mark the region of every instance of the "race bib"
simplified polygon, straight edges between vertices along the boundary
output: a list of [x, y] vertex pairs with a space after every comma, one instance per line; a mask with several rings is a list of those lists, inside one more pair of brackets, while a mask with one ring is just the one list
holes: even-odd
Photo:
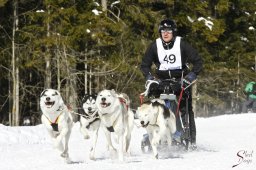
[[162, 41], [159, 37], [156, 41], [157, 47], [157, 51], [160, 64], [159, 69], [160, 70], [171, 70], [182, 69], [181, 53], [180, 48], [180, 43], [181, 37], [179, 37], [177, 36], [174, 44], [172, 49], [169, 50], [165, 50], [162, 43]]

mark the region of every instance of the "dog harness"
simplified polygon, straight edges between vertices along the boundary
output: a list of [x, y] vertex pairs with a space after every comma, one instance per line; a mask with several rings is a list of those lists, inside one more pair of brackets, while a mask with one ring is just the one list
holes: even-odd
[[94, 114], [83, 113], [85, 114], [74, 113], [81, 116], [88, 120], [92, 119], [99, 118], [99, 116], [97, 110], [96, 110], [92, 113]]
[[127, 110], [128, 110], [128, 106], [129, 107], [126, 100], [124, 98], [120, 97], [119, 98], [120, 103], [125, 105]]
[[[127, 110], [128, 110], [128, 106], [129, 107], [126, 100], [124, 98], [120, 97], [119, 96], [119, 100], [123, 107], [123, 105], [125, 105]], [[114, 127], [112, 126], [108, 127], [106, 127], [109, 132], [114, 132]], [[115, 122], [114, 123], [115, 125]]]
[[53, 131], [59, 132], [57, 131], [59, 131], [58, 128], [58, 124], [59, 118], [62, 113], [62, 111], [55, 120], [54, 122], [50, 122], [52, 121], [45, 115], [44, 115], [48, 120], [49, 121], [51, 126], [52, 126]]
[[109, 126], [111, 127], [106, 127], [109, 132], [114, 132], [114, 130], [113, 126]]
[[96, 118], [91, 122], [89, 122], [89, 123], [86, 127], [88, 130], [90, 127], [90, 125], [99, 120], [100, 120], [98, 117]]

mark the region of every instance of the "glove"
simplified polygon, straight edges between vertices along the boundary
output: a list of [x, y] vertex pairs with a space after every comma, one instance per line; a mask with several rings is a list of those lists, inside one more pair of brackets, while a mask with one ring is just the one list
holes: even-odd
[[192, 83], [195, 79], [196, 81], [197, 76], [194, 72], [190, 72], [185, 76], [185, 80], [189, 82], [190, 83]]
[[154, 80], [154, 77], [150, 74], [146, 76], [146, 80]]

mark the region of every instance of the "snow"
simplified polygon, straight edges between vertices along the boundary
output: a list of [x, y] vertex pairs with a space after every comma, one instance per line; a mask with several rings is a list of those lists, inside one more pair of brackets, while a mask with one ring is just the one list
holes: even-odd
[[249, 30], [255, 30], [255, 29], [252, 25], [251, 27], [250, 25]]
[[42, 9], [40, 10], [35, 11], [38, 13], [41, 13], [46, 12]]
[[205, 17], [200, 17], [199, 16], [198, 21], [204, 21], [205, 25], [206, 26], [211, 30], [212, 30], [213, 22], [204, 18]]
[[99, 15], [103, 12], [96, 10], [98, 9], [93, 9], [92, 11], [95, 15]]
[[116, 1], [111, 4], [111, 8], [113, 8], [113, 6], [119, 3], [120, 3], [120, 1]]
[[[210, 17], [206, 17], [209, 19], [205, 19], [204, 17], [200, 17], [197, 19], [199, 22], [203, 21], [206, 27], [208, 27], [212, 32], [212, 26], [213, 28], [214, 24], [211, 20], [214, 20]], [[196, 20], [193, 19], [189, 16], [187, 16], [188, 21], [192, 23]]]
[[86, 32], [88, 33], [92, 32], [88, 29], [86, 29]]
[[[225, 115], [208, 118], [196, 118], [197, 130], [197, 139], [198, 149], [195, 151], [183, 151], [174, 147], [166, 151], [160, 151], [158, 160], [154, 160], [151, 154], [143, 154], [140, 149], [140, 144], [142, 137], [146, 130], [135, 126], [132, 133], [131, 150], [131, 155], [126, 157], [125, 163], [121, 163], [114, 159], [109, 159], [109, 153], [106, 148], [106, 143], [104, 134], [100, 130], [98, 142], [96, 148], [96, 161], [89, 160], [90, 140], [84, 140], [79, 130], [79, 123], [75, 123], [72, 132], [69, 145], [70, 156], [72, 163], [68, 164], [60, 157], [60, 153], [52, 147], [52, 142], [43, 125], [16, 127], [10, 127], [0, 124], [0, 169], [7, 170], [75, 170], [79, 169], [94, 170], [149, 170], [170, 170], [232, 170], [256, 170], [256, 113], [249, 113], [247, 114], [241, 114]], [[236, 167], [232, 168], [233, 165], [237, 165]]]
[[195, 21], [189, 16], [187, 16], [187, 19], [192, 23]]

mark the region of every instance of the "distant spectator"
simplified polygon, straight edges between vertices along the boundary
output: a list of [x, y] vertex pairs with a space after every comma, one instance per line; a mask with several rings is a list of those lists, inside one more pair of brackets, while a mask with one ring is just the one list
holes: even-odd
[[247, 96], [247, 100], [243, 103], [242, 113], [247, 113], [249, 108], [252, 108], [253, 112], [256, 112], [256, 82], [252, 81], [248, 83], [245, 88], [244, 91]]

